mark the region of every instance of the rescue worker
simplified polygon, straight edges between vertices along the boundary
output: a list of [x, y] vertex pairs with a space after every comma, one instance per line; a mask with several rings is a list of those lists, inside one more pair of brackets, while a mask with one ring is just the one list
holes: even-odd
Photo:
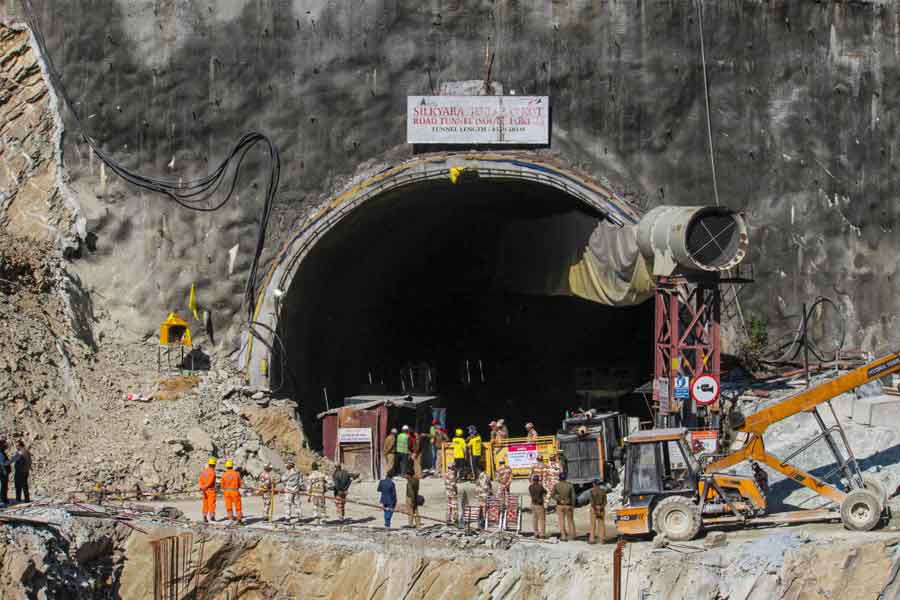
[[453, 452], [455, 470], [458, 478], [465, 478], [466, 460], [466, 441], [463, 437], [463, 429], [457, 428], [451, 443]]
[[477, 481], [478, 497], [482, 507], [485, 508], [489, 499], [493, 496], [493, 482], [487, 472], [481, 472]]
[[561, 541], [569, 541], [574, 540], [576, 535], [574, 523], [574, 510], [576, 499], [574, 486], [566, 480], [565, 474], [560, 474], [559, 480], [554, 486], [551, 496], [556, 501], [556, 510], [558, 517], [560, 536]]
[[468, 429], [469, 435], [467, 439], [467, 443], [469, 451], [469, 460], [472, 477], [477, 479], [480, 469], [480, 463], [482, 455], [482, 450], [483, 446], [482, 439], [476, 428], [470, 425]]
[[488, 425], [490, 431], [489, 440], [492, 446], [493, 447], [496, 442], [497, 436], [497, 425], [496, 421], [490, 421]]
[[406, 496], [408, 515], [408, 527], [417, 528], [421, 526], [421, 521], [418, 508], [419, 486], [419, 480], [414, 473], [408, 473], [406, 477], [407, 481], [406, 490]]
[[267, 522], [271, 522], [273, 518], [274, 504], [274, 497], [276, 485], [276, 475], [272, 473], [273, 466], [270, 464], [266, 464], [263, 471], [260, 475], [258, 493], [262, 496], [264, 512], [263, 513], [264, 518]]
[[444, 477], [444, 483], [447, 496], [447, 524], [451, 525], [457, 523], [459, 519], [458, 508], [458, 492], [457, 477], [455, 465], [449, 465], [446, 470]]
[[544, 470], [542, 482], [548, 494], [552, 497], [553, 490], [560, 477], [560, 471], [557, 460], [557, 456], [555, 454], [550, 456], [550, 463]]
[[449, 441], [446, 430], [438, 426], [433, 426], [434, 432], [432, 436], [432, 443], [434, 450], [434, 470], [445, 469], [449, 466], [445, 464], [445, 458], [443, 448], [444, 444]]
[[13, 476], [14, 482], [16, 501], [19, 502], [23, 500], [30, 503], [30, 494], [28, 480], [32, 463], [30, 451], [26, 448], [23, 441], [20, 439], [16, 441], [16, 451], [10, 462], [13, 464], [14, 472]]
[[390, 432], [386, 437], [383, 444], [383, 451], [386, 463], [386, 472], [389, 476], [393, 476], [395, 474], [396, 466], [395, 458], [396, 460], [396, 438], [397, 432], [396, 428], [392, 428]]
[[607, 493], [599, 479], [595, 479], [592, 485], [589, 508], [590, 510], [590, 523], [589, 544], [595, 544], [599, 538], [600, 543], [605, 542], [606, 537], [605, 520], [605, 514], [607, 498]]
[[340, 462], [332, 475], [332, 479], [333, 483], [337, 516], [338, 520], [342, 522], [345, 520], [345, 511], [346, 501], [351, 483], [354, 478], [354, 475], [345, 470]]
[[284, 485], [285, 520], [289, 523], [293, 522], [295, 518], [295, 512], [297, 521], [301, 518], [301, 509], [300, 496], [303, 486], [303, 477], [295, 468], [294, 463], [290, 462], [286, 464], [286, 471], [281, 477], [281, 481]]
[[216, 475], [215, 466], [217, 462], [216, 458], [212, 457], [208, 459], [206, 468], [201, 471], [198, 482], [198, 486], [201, 492], [202, 500], [202, 513], [204, 522], [215, 522], [216, 498]]
[[534, 425], [530, 422], [525, 424], [526, 434], [526, 439], [531, 440], [536, 440], [538, 437], [538, 432], [534, 429]]
[[431, 448], [431, 462], [430, 467], [434, 470], [439, 469], [439, 440], [440, 428], [438, 419], [433, 419], [432, 423], [429, 429], [429, 440]]
[[538, 539], [543, 539], [546, 535], [546, 514], [545, 503], [546, 491], [537, 476], [532, 476], [530, 485], [528, 489], [531, 500], [532, 521], [534, 537]]
[[396, 439], [396, 455], [398, 472], [402, 477], [411, 471], [410, 458], [410, 444], [409, 427], [405, 424]]
[[536, 458], [536, 464], [532, 468], [532, 469], [528, 478], [532, 481], [536, 480], [541, 483], [543, 480], [546, 468], [544, 457], [539, 454]]
[[498, 490], [497, 494], [501, 505], [505, 511], [513, 477], [512, 469], [507, 465], [505, 459], [500, 459], [497, 472]]
[[0, 502], [4, 506], [8, 506], [9, 502], [8, 495], [8, 487], [11, 464], [6, 453], [7, 443], [5, 440], [0, 440]]
[[380, 494], [379, 501], [383, 510], [384, 524], [384, 528], [390, 528], [393, 515], [396, 508], [397, 498], [395, 485], [393, 481], [389, 476], [385, 476], [379, 483], [376, 490]]
[[504, 441], [509, 438], [509, 432], [507, 427], [506, 427], [504, 419], [500, 419], [496, 421], [497, 429], [497, 433], [496, 437], [498, 442]]
[[412, 464], [414, 472], [417, 478], [422, 479], [422, 455], [423, 445], [427, 442], [423, 433], [418, 433], [412, 437], [411, 448]]
[[326, 502], [325, 494], [328, 487], [327, 477], [323, 472], [319, 471], [319, 463], [313, 462], [311, 466], [311, 471], [307, 478], [309, 499], [313, 504], [314, 513], [313, 518], [316, 523], [320, 523], [327, 517]]
[[233, 461], [230, 459], [225, 462], [226, 470], [221, 477], [220, 484], [223, 494], [228, 521], [239, 524], [243, 524], [243, 520], [241, 496], [240, 492], [242, 484], [240, 473], [234, 467]]

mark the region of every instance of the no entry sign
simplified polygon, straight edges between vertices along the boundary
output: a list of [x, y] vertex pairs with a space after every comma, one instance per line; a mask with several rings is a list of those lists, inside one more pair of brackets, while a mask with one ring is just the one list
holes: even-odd
[[720, 383], [718, 378], [711, 374], [703, 374], [693, 379], [691, 386], [691, 396], [697, 405], [702, 406], [706, 406], [712, 404], [718, 399], [720, 391]]

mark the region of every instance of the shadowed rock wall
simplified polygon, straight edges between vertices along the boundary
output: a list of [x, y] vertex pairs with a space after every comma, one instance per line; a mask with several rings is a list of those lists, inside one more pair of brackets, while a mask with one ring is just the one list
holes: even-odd
[[[283, 181], [268, 241], [269, 256], [304, 216], [362, 170], [409, 155], [404, 132], [405, 95], [436, 91], [441, 82], [483, 77], [486, 48], [496, 53], [492, 74], [509, 92], [551, 95], [554, 127], [550, 154], [592, 176], [609, 180], [619, 192], [650, 205], [714, 203], [707, 150], [696, 6], [684, 0], [531, 2], [454, 0], [334, 2], [255, 0], [73, 0], [65, 3], [35, 0], [52, 55], [93, 136], [125, 163], [145, 173], [189, 178], [219, 161], [240, 132], [253, 127], [271, 135], [282, 149]], [[822, 293], [835, 297], [850, 318], [851, 343], [883, 350], [895, 341], [897, 220], [898, 115], [889, 109], [900, 88], [900, 14], [894, 2], [768, 2], [725, 0], [707, 3], [703, 21], [721, 202], [748, 211], [758, 283], [744, 294], [744, 310], [766, 314], [778, 328], [790, 325], [802, 302]], [[97, 245], [77, 265], [83, 279], [105, 296], [113, 315], [134, 333], [149, 332], [169, 308], [184, 308], [189, 284], [197, 282], [200, 302], [211, 308], [226, 345], [233, 346], [264, 182], [261, 155], [250, 160], [235, 202], [210, 216], [189, 213], [113, 180], [72, 131], [65, 139], [65, 162]], [[0, 1], [0, 17], [22, 14], [16, 2]], [[234, 271], [229, 274], [227, 250], [239, 245]]]

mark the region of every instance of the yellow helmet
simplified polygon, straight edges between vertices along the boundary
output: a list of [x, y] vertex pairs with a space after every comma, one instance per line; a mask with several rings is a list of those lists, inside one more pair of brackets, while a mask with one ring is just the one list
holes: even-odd
[[208, 459], [208, 465], [215, 466], [217, 463], [217, 459], [213, 457], [212, 457]]
[[225, 464], [226, 468], [233, 468], [234, 465], [232, 460], [231, 459], [227, 459]]
[[463, 434], [463, 430], [459, 428], [458, 427], [455, 431], [455, 435], [461, 437]]

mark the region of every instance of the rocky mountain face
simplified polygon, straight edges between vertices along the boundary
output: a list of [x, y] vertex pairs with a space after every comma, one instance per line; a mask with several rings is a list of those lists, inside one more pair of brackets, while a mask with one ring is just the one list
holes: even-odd
[[[546, 153], [614, 185], [616, 191], [645, 204], [713, 204], [697, 5], [693, 2], [596, 3], [422, 2], [359, 3], [159, 2], [147, 0], [34, 1], [51, 52], [92, 137], [127, 165], [148, 174], [188, 179], [218, 163], [242, 130], [258, 129], [271, 135], [282, 151], [283, 177], [267, 245], [268, 258], [305, 218], [373, 164], [392, 165], [412, 152], [404, 137], [406, 95], [435, 93], [444, 82], [483, 78], [492, 55], [490, 77], [508, 93], [550, 95], [553, 107], [552, 141]], [[801, 303], [823, 294], [834, 298], [848, 317], [848, 345], [886, 351], [897, 341], [893, 321], [900, 296], [895, 279], [898, 118], [887, 100], [897, 95], [900, 9], [892, 2], [751, 2], [730, 0], [705, 4], [703, 30], [720, 203], [748, 213], [757, 283], [742, 294], [744, 312], [766, 316], [775, 332], [796, 325]], [[96, 244], [74, 267], [89, 287], [105, 294], [111, 315], [132, 330], [145, 334], [153, 328], [160, 306], [179, 307], [195, 282], [219, 329], [222, 347], [236, 347], [241, 300], [265, 183], [263, 155], [251, 153], [234, 202], [214, 214], [192, 213], [115, 180], [75, 133], [65, 137], [66, 170]], [[0, 4], [0, 16], [21, 18], [21, 7], [8, 0]], [[142, 269], [123, 269], [123, 260], [140, 264]]]

